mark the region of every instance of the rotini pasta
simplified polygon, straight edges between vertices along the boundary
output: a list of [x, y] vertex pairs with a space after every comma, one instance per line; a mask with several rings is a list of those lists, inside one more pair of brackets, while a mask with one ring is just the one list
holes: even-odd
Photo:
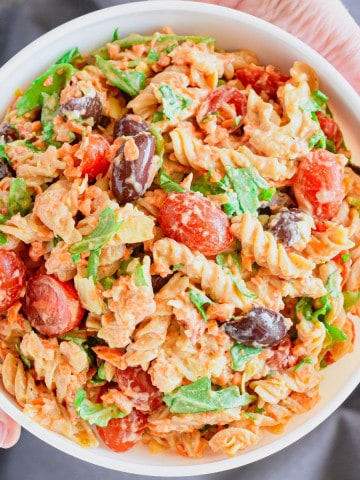
[[266, 432], [281, 433], [288, 420], [313, 408], [320, 398], [321, 370], [352, 351], [360, 288], [359, 218], [360, 179], [351, 166], [339, 126], [330, 113], [327, 98], [321, 91], [316, 73], [307, 65], [296, 61], [289, 72], [279, 72], [273, 65], [260, 65], [253, 51], [220, 51], [212, 37], [175, 35], [168, 26], [158, 33], [114, 39], [88, 57], [72, 49], [12, 102], [0, 124], [0, 375], [4, 388], [31, 419], [85, 447], [96, 447], [99, 441], [119, 452], [143, 442], [153, 453], [167, 449], [187, 457], [199, 458], [211, 451], [233, 456], [260, 442]]

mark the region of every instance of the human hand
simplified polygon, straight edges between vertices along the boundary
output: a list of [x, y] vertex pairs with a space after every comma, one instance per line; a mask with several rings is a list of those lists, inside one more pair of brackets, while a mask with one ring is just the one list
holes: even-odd
[[194, 0], [235, 8], [266, 20], [286, 30], [302, 40], [316, 50], [338, 69], [354, 88], [360, 94], [360, 70], [358, 66], [360, 62], [360, 28], [340, 0], [304, 0], [300, 1], [288, 0]]
[[20, 436], [21, 429], [19, 425], [4, 412], [0, 409], [0, 448], [9, 448], [13, 446], [18, 440]]

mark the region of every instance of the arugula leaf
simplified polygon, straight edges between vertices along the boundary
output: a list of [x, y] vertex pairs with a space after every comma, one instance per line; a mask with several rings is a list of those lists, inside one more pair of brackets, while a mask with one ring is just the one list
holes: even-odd
[[220, 390], [214, 392], [211, 388], [211, 382], [209, 378], [204, 377], [188, 385], [180, 387], [173, 392], [164, 395], [163, 400], [169, 407], [171, 413], [180, 414], [206, 412], [222, 410], [241, 407], [245, 406], [253, 402], [256, 398], [256, 396], [245, 393], [241, 395], [237, 386], [233, 386]]
[[103, 246], [110, 240], [114, 233], [116, 233], [122, 224], [122, 221], [117, 221], [113, 210], [109, 206], [101, 213], [99, 217], [99, 221], [98, 225], [94, 231], [72, 246], [69, 250], [70, 253], [75, 254], [79, 254], [90, 250], [94, 250]]
[[55, 63], [56, 64], [70, 64], [74, 59], [80, 55], [80, 53], [78, 47], [73, 47], [73, 48], [64, 53]]
[[9, 217], [19, 213], [23, 216], [30, 212], [32, 208], [33, 204], [31, 197], [27, 189], [26, 181], [22, 178], [16, 178], [12, 183], [9, 190], [8, 207]]
[[97, 67], [100, 69], [108, 81], [113, 85], [117, 87], [124, 92], [131, 96], [136, 96], [145, 86], [146, 76], [143, 72], [139, 72], [134, 70], [128, 70], [126, 71], [117, 69], [110, 61], [105, 60], [97, 54], [95, 58]]
[[5, 146], [4, 144], [0, 144], [0, 159], [3, 158], [11, 165], [11, 162], [9, 157], [8, 156], [5, 151]]
[[109, 421], [114, 418], [121, 418], [125, 416], [125, 415], [117, 406], [113, 405], [106, 407], [101, 403], [95, 403], [91, 401], [86, 398], [86, 392], [83, 388], [79, 388], [76, 393], [74, 401], [74, 406], [79, 416], [90, 424], [95, 425], [102, 427], [106, 427]]
[[50, 95], [54, 93], [59, 93], [66, 85], [76, 70], [70, 63], [58, 64], [56, 63], [49, 68], [45, 73], [33, 81], [30, 87], [26, 91], [16, 104], [17, 112], [19, 116], [37, 108], [42, 106], [43, 93]]
[[243, 345], [235, 343], [230, 349], [230, 353], [233, 365], [233, 369], [237, 371], [241, 371], [245, 368], [246, 364], [251, 358], [251, 357], [260, 353], [263, 351], [261, 348], [257, 348]]
[[189, 298], [191, 302], [198, 310], [201, 314], [205, 322], [207, 321], [207, 315], [204, 308], [204, 305], [210, 304], [214, 304], [214, 302], [201, 292], [190, 288], [189, 293]]
[[161, 171], [160, 174], [159, 181], [159, 185], [164, 191], [169, 192], [183, 192], [185, 191], [179, 184], [175, 182], [163, 171]]
[[304, 104], [300, 107], [303, 111], [308, 112], [314, 112], [322, 110], [323, 108], [329, 100], [327, 96], [319, 90], [314, 90], [316, 91], [311, 92], [310, 99]]
[[185, 98], [180, 95], [176, 94], [173, 90], [169, 85], [161, 85], [159, 88], [162, 98], [162, 112], [166, 118], [170, 120], [177, 115], [188, 106], [191, 102], [191, 100]]
[[345, 312], [349, 312], [357, 303], [360, 299], [360, 291], [343, 291], [344, 302], [344, 306]]

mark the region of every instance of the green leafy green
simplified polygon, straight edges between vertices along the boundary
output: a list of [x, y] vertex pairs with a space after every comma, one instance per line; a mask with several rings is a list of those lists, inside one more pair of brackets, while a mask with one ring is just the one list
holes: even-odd
[[7, 239], [6, 235], [2, 232], [0, 232], [0, 245], [3, 245], [7, 243]]
[[210, 299], [203, 293], [194, 289], [190, 289], [192, 290], [189, 290], [189, 298], [191, 302], [198, 310], [201, 314], [205, 322], [207, 321], [207, 315], [204, 308], [205, 305], [210, 305], [215, 303]]
[[97, 55], [95, 58], [96, 60], [96, 64], [110, 83], [129, 95], [134, 96], [138, 95], [141, 90], [145, 87], [146, 76], [143, 72], [139, 72], [134, 70], [126, 70], [126, 71], [117, 69], [110, 61], [104, 60], [101, 56]]
[[102, 427], [106, 427], [109, 421], [114, 418], [121, 418], [125, 416], [125, 413], [121, 412], [117, 406], [113, 405], [106, 407], [101, 403], [95, 403], [91, 401], [86, 398], [86, 392], [83, 388], [79, 388], [76, 393], [74, 401], [74, 406], [79, 416], [90, 424], [95, 425]]
[[150, 130], [151, 134], [155, 136], [156, 143], [155, 147], [156, 153], [159, 157], [159, 167], [161, 166], [163, 159], [165, 142], [160, 130], [156, 127], [155, 126], [151, 126]]
[[76, 70], [72, 65], [68, 63], [60, 64], [56, 63], [49, 68], [45, 73], [33, 81], [30, 87], [25, 92], [23, 96], [19, 100], [16, 105], [18, 115], [22, 115], [30, 111], [42, 106], [43, 97], [43, 93], [50, 95], [54, 93], [59, 93], [66, 85]]
[[112, 276], [108, 276], [106, 277], [102, 277], [104, 278], [100, 279], [100, 283], [105, 290], [107, 290], [111, 289], [116, 279]]
[[159, 181], [159, 185], [164, 191], [169, 192], [183, 192], [185, 191], [179, 184], [175, 182], [163, 171], [160, 172]]
[[11, 162], [10, 159], [6, 153], [5, 150], [5, 146], [4, 144], [0, 144], [0, 160], [1, 158], [5, 159], [11, 166]]
[[118, 27], [114, 30], [112, 38], [112, 42], [113, 42], [119, 39], [119, 31], [118, 33], [119, 28]]
[[308, 112], [316, 112], [322, 110], [328, 101], [329, 100], [327, 96], [319, 90], [314, 90], [316, 91], [311, 92], [310, 99], [304, 104], [300, 107], [303, 111]]
[[256, 397], [247, 393], [241, 395], [237, 386], [233, 386], [220, 390], [215, 391], [211, 389], [211, 382], [209, 378], [204, 377], [186, 386], [182, 386], [173, 392], [164, 395], [163, 400], [168, 406], [171, 413], [180, 414], [195, 413], [215, 411], [246, 406], [254, 401]]
[[53, 121], [59, 110], [59, 94], [55, 92], [50, 95], [44, 92], [42, 94], [43, 101], [42, 99], [41, 121], [43, 132], [43, 140], [48, 144], [55, 144], [59, 146], [60, 142], [53, 142], [54, 127], [54, 123]]
[[73, 47], [73, 48], [64, 53], [55, 63], [56, 64], [69, 64], [80, 55], [80, 53], [78, 47]]
[[166, 118], [170, 120], [177, 115], [188, 106], [192, 101], [180, 95], [176, 94], [170, 86], [165, 84], [160, 86], [159, 90], [161, 94], [162, 108], [162, 112]]
[[101, 253], [101, 247], [99, 247], [92, 250], [91, 251], [88, 260], [87, 268], [86, 270], [86, 274], [87, 278], [88, 278], [92, 277], [95, 282], [97, 280], [99, 261]]
[[225, 269], [227, 274], [231, 279], [238, 291], [243, 295], [250, 298], [256, 298], [256, 294], [253, 293], [248, 290], [232, 272], [230, 268], [240, 269], [240, 266], [237, 251], [229, 253], [223, 253], [216, 255], [216, 263], [224, 269]]
[[210, 44], [215, 43], [215, 39], [213, 37], [201, 36], [195, 36], [173, 35], [160, 35], [162, 34], [156, 36], [152, 35], [147, 36], [135, 35], [130, 35], [124, 38], [115, 40], [114, 43], [118, 45], [123, 49], [129, 48], [134, 45], [143, 44], [147, 44], [156, 40], [157, 43], [168, 42], [177, 42], [190, 41], [194, 43], [203, 43]]
[[15, 344], [15, 347], [23, 363], [28, 369], [32, 368], [32, 363], [30, 359], [26, 356], [20, 347], [20, 345], [19, 344]]
[[344, 302], [344, 308], [346, 312], [348, 312], [357, 304], [360, 299], [360, 291], [345, 291], [343, 292]]
[[150, 48], [148, 52], [147, 59], [148, 63], [151, 64], [156, 63], [159, 59], [159, 55], [157, 51], [155, 49], [151, 48]]
[[136, 286], [140, 287], [143, 286], [149, 286], [146, 280], [144, 275], [143, 266], [139, 263], [137, 263], [135, 267], [133, 272], [132, 277]]
[[230, 349], [230, 353], [233, 365], [233, 369], [237, 371], [241, 371], [245, 368], [246, 364], [251, 358], [252, 356], [257, 355], [263, 351], [261, 348], [257, 348], [243, 345], [235, 343]]
[[75, 244], [69, 249], [70, 253], [75, 254], [83, 253], [84, 252], [94, 250], [105, 245], [118, 230], [123, 222], [121, 221], [117, 221], [115, 215], [114, 211], [109, 207], [101, 213], [99, 217], [99, 221], [98, 225], [94, 231]]
[[323, 322], [331, 341], [331, 345], [336, 342], [342, 342], [347, 341], [347, 337], [345, 333], [337, 327], [328, 323], [325, 319]]
[[23, 216], [30, 212], [33, 206], [33, 204], [31, 196], [27, 189], [26, 181], [22, 178], [16, 178], [12, 183], [9, 190], [8, 205], [8, 211], [10, 217], [18, 213], [19, 213]]
[[174, 272], [175, 272], [185, 267], [185, 264], [183, 263], [178, 263], [180, 264], [176, 264], [172, 266], [171, 271]]
[[305, 364], [312, 364], [313, 362], [313, 360], [309, 357], [305, 357], [301, 359], [293, 369], [293, 371], [296, 371]]
[[345, 263], [351, 258], [351, 254], [350, 253], [346, 253], [345, 255], [344, 253], [341, 257], [341, 261], [344, 263]]

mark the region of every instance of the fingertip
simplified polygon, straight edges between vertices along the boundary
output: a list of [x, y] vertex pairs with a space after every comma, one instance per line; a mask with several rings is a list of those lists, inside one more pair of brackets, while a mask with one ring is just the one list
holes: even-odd
[[6, 414], [0, 410], [0, 448], [9, 448], [15, 445], [19, 439], [21, 431], [21, 426]]

